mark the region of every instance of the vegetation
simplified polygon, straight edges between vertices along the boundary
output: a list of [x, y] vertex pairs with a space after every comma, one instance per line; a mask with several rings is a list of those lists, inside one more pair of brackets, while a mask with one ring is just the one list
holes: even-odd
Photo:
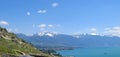
[[63, 56], [58, 53], [53, 49], [40, 49], [42, 52], [47, 53], [51, 55], [51, 54], [55, 56], [61, 57]]
[[32, 54], [36, 55], [34, 54], [48, 57], [54, 57], [46, 53], [44, 53], [35, 48], [34, 47], [23, 40], [17, 37], [16, 36], [14, 33], [9, 33], [5, 28], [1, 28], [0, 26], [0, 57], [5, 54], [13, 55], [17, 56], [24, 55], [28, 55]]

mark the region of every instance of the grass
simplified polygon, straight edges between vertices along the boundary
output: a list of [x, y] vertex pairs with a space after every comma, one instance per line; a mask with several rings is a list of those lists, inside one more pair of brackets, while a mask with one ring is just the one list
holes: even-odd
[[18, 56], [21, 55], [18, 51], [23, 52], [26, 54], [37, 54], [46, 56], [51, 57], [49, 55], [42, 52], [35, 48], [29, 44], [25, 43], [21, 44], [19, 44], [10, 40], [7, 40], [3, 38], [0, 38], [0, 54], [9, 54]]
[[27, 55], [32, 54], [34, 54], [35, 56], [35, 54], [49, 57], [54, 57], [52, 56], [42, 52], [35, 48], [31, 45], [25, 42], [24, 40], [17, 37], [16, 36], [14, 33], [9, 33], [5, 28], [1, 28], [0, 26], [0, 57], [1, 57], [2, 54], [6, 54], [18, 56], [21, 55], [21, 52], [27, 54]]

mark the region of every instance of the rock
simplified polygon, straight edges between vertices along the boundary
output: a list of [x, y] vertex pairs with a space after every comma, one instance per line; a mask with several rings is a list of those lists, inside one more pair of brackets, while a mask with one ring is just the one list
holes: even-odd
[[45, 57], [47, 56], [36, 55], [32, 55], [30, 56], [37, 57]]
[[23, 55], [21, 56], [18, 57], [32, 57], [34, 56], [26, 55]]

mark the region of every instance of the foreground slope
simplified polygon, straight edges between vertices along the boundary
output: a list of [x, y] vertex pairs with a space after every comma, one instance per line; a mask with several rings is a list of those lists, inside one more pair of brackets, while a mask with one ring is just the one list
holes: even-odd
[[40, 51], [35, 48], [29, 44], [27, 43], [23, 40], [17, 37], [16, 36], [15, 34], [8, 32], [5, 28], [1, 28], [0, 26], [0, 57], [3, 57], [3, 55], [12, 55], [16, 56], [27, 55], [31, 55], [29, 54], [34, 55], [39, 55], [49, 57], [53, 57]]

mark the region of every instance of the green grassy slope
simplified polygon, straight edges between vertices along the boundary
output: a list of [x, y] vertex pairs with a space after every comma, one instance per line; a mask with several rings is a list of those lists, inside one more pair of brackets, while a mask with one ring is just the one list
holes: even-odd
[[42, 56], [52, 57], [52, 56], [44, 53], [35, 48], [29, 44], [27, 43], [23, 40], [15, 36], [15, 34], [11, 33], [10, 33], [5, 29], [0, 27], [0, 56], [1, 57], [1, 55], [6, 54], [8, 54], [18, 56], [25, 54], [27, 55], [31, 54], [44, 55]]

